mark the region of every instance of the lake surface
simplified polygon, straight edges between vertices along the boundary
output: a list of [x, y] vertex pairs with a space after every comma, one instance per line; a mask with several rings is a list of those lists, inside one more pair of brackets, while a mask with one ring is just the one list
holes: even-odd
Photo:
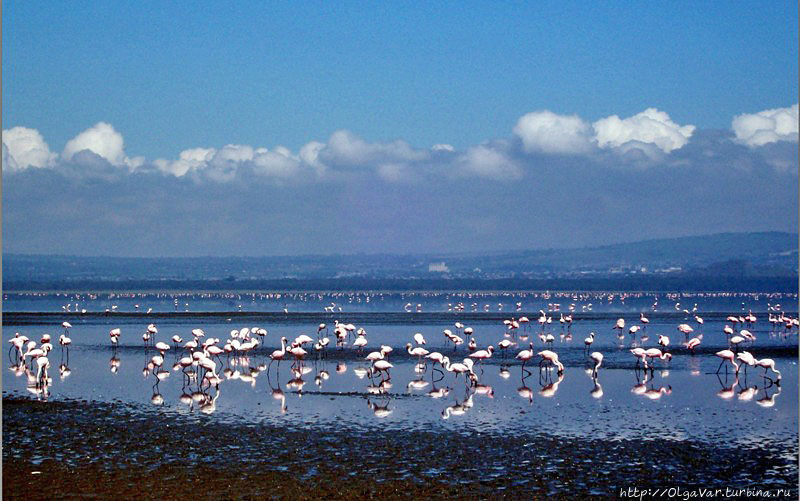
[[[797, 295], [556, 294], [358, 294], [229, 295], [225, 294], [96, 295], [8, 294], [4, 303], [4, 342], [19, 333], [37, 341], [45, 331], [53, 336], [55, 349], [49, 354], [51, 382], [44, 393], [31, 382], [32, 375], [5, 354], [3, 386], [4, 401], [40, 400], [50, 405], [76, 405], [89, 417], [93, 408], [125, 408], [121, 419], [189, 427], [202, 425], [232, 430], [239, 426], [339, 436], [348, 430], [366, 438], [383, 437], [404, 450], [418, 433], [432, 434], [447, 443], [479, 436], [493, 437], [496, 444], [481, 453], [494, 469], [468, 478], [513, 486], [535, 481], [523, 475], [518, 482], [504, 483], [511, 467], [503, 457], [534, 454], [561, 463], [569, 452], [538, 448], [542, 439], [568, 441], [581, 457], [592, 458], [615, 449], [620, 468], [638, 468], [643, 458], [632, 452], [641, 444], [658, 459], [661, 448], [702, 447], [716, 452], [690, 477], [695, 484], [792, 486], [796, 490], [798, 447], [797, 330], [767, 322], [768, 315], [783, 311], [796, 316]], [[222, 356], [216, 363], [222, 382], [216, 387], [201, 388], [173, 365], [188, 352], [174, 346], [166, 352], [162, 369], [170, 375], [159, 381], [149, 363], [157, 351], [143, 344], [142, 335], [150, 322], [159, 329], [154, 341], [168, 342], [175, 334], [187, 341], [193, 328], [203, 328], [206, 337], [229, 338], [231, 330], [260, 327], [268, 330], [262, 345], [246, 356]], [[478, 350], [507, 338], [517, 344], [474, 367], [479, 385], [470, 386], [450, 372], [433, 372], [431, 363], [422, 369], [404, 348], [416, 332], [424, 335], [428, 351], [440, 351], [457, 363], [470, 353], [465, 345], [446, 344], [443, 329], [462, 334], [454, 322], [473, 328]], [[729, 365], [716, 374], [721, 360], [713, 354], [730, 346], [723, 329], [728, 315], [745, 315], [752, 310], [757, 323], [745, 326], [757, 339], [741, 346], [759, 358], [774, 358], [782, 379], [753, 366], [737, 375]], [[45, 448], [22, 442], [9, 427], [3, 461], [17, 459], [38, 465], [56, 450], [66, 463], [85, 461], [69, 452], [75, 447], [69, 434]], [[314, 338], [327, 334], [333, 341], [324, 354], [307, 345], [307, 358], [293, 370], [291, 361], [270, 364], [269, 354], [280, 346], [280, 337], [295, 338], [302, 333]], [[670, 337], [671, 361], [656, 361], [652, 373], [638, 370], [630, 347], [658, 347], [659, 333]], [[532, 342], [536, 351], [551, 348], [565, 365], [564, 374], [538, 367], [538, 358], [532, 359], [525, 374], [514, 356]], [[457, 467], [448, 460], [426, 456], [411, 458], [401, 453], [398, 461], [433, 479]], [[334, 347], [332, 327], [336, 320], [365, 329], [368, 343], [362, 352], [353, 348], [351, 336], [343, 347]], [[365, 354], [389, 344], [392, 379], [368, 378]], [[722, 471], [713, 459], [735, 455], [738, 461], [759, 462], [758, 451], [769, 451], [769, 469]], [[676, 453], [664, 453], [663, 464], [677, 486], [691, 467]], [[591, 331], [596, 334], [591, 350], [605, 355], [597, 377], [593, 378], [584, 341]], [[703, 340], [693, 355], [683, 344], [688, 337], [676, 330], [680, 323], [688, 323]], [[320, 457], [337, 451], [344, 456], [370, 453], [355, 445], [340, 448], [317, 444]], [[64, 319], [71, 323], [69, 357], [56, 342]], [[578, 492], [592, 493], [591, 471], [577, 467]], [[204, 452], [212, 460], [226, 461], [237, 456], [224, 446]], [[530, 324], [509, 332], [501, 319], [530, 317]], [[179, 460], [186, 444], [172, 454], [159, 449], [164, 464]], [[112, 351], [108, 333], [113, 328], [121, 329], [120, 346]], [[627, 328], [640, 325], [640, 312], [651, 321], [633, 336]], [[106, 456], [113, 442], [96, 444], [98, 458]], [[283, 464], [274, 457], [258, 457], [273, 470]], [[538, 325], [539, 309], [553, 318], [551, 324]], [[624, 331], [611, 329], [619, 317], [627, 321]], [[573, 315], [572, 325], [558, 322], [562, 313]], [[64, 413], [64, 430], [78, 425]], [[614, 486], [624, 484], [625, 476], [612, 474]], [[393, 479], [393, 470], [382, 470], [378, 478]], [[542, 343], [542, 334], [553, 334], [552, 346]], [[304, 474], [315, 477], [310, 460]], [[478, 450], [462, 443], [465, 455]], [[317, 334], [320, 321], [331, 326]], [[29, 409], [18, 415], [30, 420]], [[546, 485], [543, 492], [561, 492]]]

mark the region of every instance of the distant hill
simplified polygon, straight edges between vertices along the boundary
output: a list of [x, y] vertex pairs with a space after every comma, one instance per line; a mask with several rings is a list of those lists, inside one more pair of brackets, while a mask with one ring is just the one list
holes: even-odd
[[652, 240], [595, 247], [504, 252], [488, 255], [449, 254], [401, 255], [367, 255], [258, 257], [142, 258], [89, 257], [3, 254], [3, 277], [5, 289], [62, 287], [93, 282], [134, 284], [140, 282], [178, 287], [183, 283], [215, 282], [214, 288], [235, 288], [246, 283], [324, 280], [332, 284], [339, 282], [353, 284], [366, 280], [381, 284], [396, 281], [473, 281], [522, 280], [537, 281], [558, 279], [567, 280], [625, 280], [667, 277], [674, 281], [695, 277], [797, 277], [798, 237], [796, 233], [763, 232], [759, 233], [731, 233]]
[[647, 268], [649, 272], [674, 267], [698, 270], [726, 262], [737, 261], [751, 265], [755, 269], [785, 273], [789, 271], [797, 272], [798, 252], [798, 235], [794, 233], [772, 232], [752, 233], [723, 233], [710, 235], [648, 240], [630, 243], [571, 249], [535, 250], [502, 254], [492, 258], [491, 269], [519, 269], [543, 267], [563, 272], [585, 270], [601, 270], [615, 268]]

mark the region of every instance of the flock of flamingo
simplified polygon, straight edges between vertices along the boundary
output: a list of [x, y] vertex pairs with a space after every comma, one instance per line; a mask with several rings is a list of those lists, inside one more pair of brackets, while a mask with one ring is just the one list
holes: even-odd
[[[159, 384], [173, 372], [181, 374], [184, 391], [179, 400], [206, 413], [215, 411], [221, 382], [235, 378], [255, 386], [255, 378], [276, 363], [279, 371], [281, 361], [291, 360], [292, 378], [286, 387], [302, 393], [304, 376], [312, 370], [306, 364], [306, 358], [325, 359], [330, 345], [342, 351], [348, 345], [364, 363], [353, 371], [360, 378], [367, 377], [371, 383], [368, 389], [370, 394], [386, 395], [392, 386], [390, 357], [394, 348], [385, 345], [363, 356], [368, 343], [366, 329], [336, 320], [332, 326], [333, 339], [329, 338], [330, 328], [324, 322], [316, 327], [316, 338], [303, 333], [290, 342], [285, 336], [280, 339], [280, 347], [264, 358], [264, 363], [251, 367], [250, 356], [257, 353], [269, 332], [259, 326], [231, 330], [225, 341], [206, 335], [202, 328], [191, 329], [188, 341], [176, 334], [168, 341], [157, 341], [158, 327], [149, 323], [142, 335], [146, 358], [143, 376], [154, 376], [152, 403], [160, 404], [164, 401], [157, 389]], [[446, 395], [453, 388], [435, 386], [447, 372], [454, 375], [454, 386], [461, 378], [471, 401], [472, 393], [493, 395], [491, 387], [480, 383], [484, 362], [496, 355], [495, 345], [479, 348], [473, 327], [456, 322], [453, 328], [443, 329], [444, 347], [439, 351], [430, 351], [423, 333], [415, 333], [405, 347], [406, 355], [417, 359], [413, 369], [419, 376], [408, 384], [409, 389], [424, 389], [428, 383], [423, 377], [429, 369], [433, 388], [428, 394], [436, 399]], [[516, 353], [513, 359], [519, 362], [522, 381], [532, 374], [525, 366], [533, 360], [538, 360], [541, 395], [553, 395], [563, 379], [565, 368], [552, 346], [557, 336], [546, 327], [553, 322], [553, 317], [541, 309], [535, 322], [541, 326], [537, 336], [529, 318], [525, 316], [503, 320], [504, 332], [496, 347], [502, 352], [501, 377], [509, 378], [507, 352], [517, 346], [527, 346]], [[753, 312], [740, 316], [729, 316], [723, 329], [729, 347], [714, 353], [721, 361], [716, 373], [733, 365], [737, 383], [740, 369], [764, 368], [762, 376], [771, 384], [780, 385], [781, 374], [772, 358], [756, 358], [749, 350], [757, 338], [751, 331], [757, 320]], [[670, 337], [657, 334], [657, 347], [646, 348], [648, 317], [640, 312], [638, 324], [627, 325], [624, 318], [619, 318], [611, 328], [621, 343], [630, 340], [627, 348], [635, 359], [634, 371], [644, 371], [644, 381], [652, 380], [659, 362], [662, 369], [668, 366], [672, 358]], [[51, 380], [49, 355], [53, 348], [50, 334], [42, 334], [39, 343], [17, 333], [10, 341], [9, 356], [14, 372], [28, 374], [30, 392], [46, 397]], [[591, 348], [598, 334], [592, 332], [584, 340], [586, 359], [591, 366], [587, 370], [595, 384], [591, 396], [602, 397], [602, 388], [597, 380], [604, 356]], [[57, 338], [61, 349], [60, 375], [62, 380], [69, 375], [70, 322], [62, 322], [64, 333]], [[676, 329], [684, 338], [682, 345], [693, 356], [702, 342], [703, 334], [694, 335], [694, 328], [688, 323], [680, 323]], [[769, 319], [773, 329], [783, 327], [786, 333], [794, 333], [798, 327], [798, 318], [770, 312]], [[108, 331], [112, 352], [111, 371], [117, 373], [120, 363], [117, 352], [122, 334], [120, 327]], [[563, 327], [559, 337], [562, 342], [571, 342], [573, 317], [572, 311], [558, 320]], [[658, 398], [672, 388], [649, 389], [643, 384], [633, 389], [651, 398]], [[700, 327], [705, 323], [694, 307], [694, 311], [681, 310]], [[446, 418], [464, 411], [463, 404], [456, 403], [442, 414]], [[385, 415], [389, 407], [367, 400], [376, 415]], [[330, 376], [326, 370], [318, 371], [315, 382], [319, 387]], [[281, 408], [285, 411], [285, 395], [271, 384], [273, 397], [282, 399]], [[518, 390], [521, 397], [532, 398], [532, 390], [524, 385]], [[171, 372], [165, 366], [168, 352], [175, 354]], [[535, 336], [541, 342], [543, 350], [533, 349]], [[466, 339], [466, 346], [462, 358], [456, 355]], [[346, 371], [346, 364], [339, 362], [337, 372]]]

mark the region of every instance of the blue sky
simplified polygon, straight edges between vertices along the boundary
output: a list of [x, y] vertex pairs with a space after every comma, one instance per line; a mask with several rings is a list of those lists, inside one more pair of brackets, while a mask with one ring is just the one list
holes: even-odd
[[[797, 116], [797, 2], [440, 3], [302, 3], [74, 2], [64, 3], [8, 2], [3, 9], [4, 241], [5, 252], [55, 252], [55, 240], [71, 252], [136, 255], [237, 254], [242, 249], [191, 233], [167, 235], [179, 222], [166, 216], [165, 228], [141, 229], [143, 219], [170, 212], [165, 195], [186, 221], [202, 213], [203, 226], [234, 240], [258, 233], [261, 245], [245, 253], [443, 251], [452, 247], [424, 233], [424, 222], [467, 221], [453, 235], [478, 231], [465, 250], [567, 246], [750, 228], [797, 229], [797, 132], [775, 124]], [[678, 186], [664, 186], [664, 178], [682, 182], [684, 188], [701, 177], [720, 189], [739, 190], [735, 182], [752, 183], [743, 207], [701, 191], [709, 202], [633, 222], [642, 205], [624, 200], [676, 200]], [[563, 209], [573, 200], [585, 200], [586, 213], [573, 208], [564, 224], [573, 230], [540, 235], [507, 222], [532, 227], [563, 216], [553, 207], [530, 206], [527, 215], [509, 209], [509, 185], [522, 196], [546, 198]], [[316, 235], [337, 236], [318, 217], [336, 204], [336, 216], [352, 223], [346, 232], [358, 245], [322, 245]], [[55, 214], [72, 213], [78, 205], [91, 230], [65, 229]], [[280, 208], [259, 203], [257, 215], [240, 203], [267, 195], [286, 198]], [[477, 205], [440, 205], [456, 190], [481, 200]], [[120, 248], [135, 225], [139, 235], [160, 244]], [[637, 183], [653, 191], [603, 199], [607, 194]], [[596, 214], [607, 214], [594, 230], [574, 231]], [[191, 211], [196, 200], [207, 200], [214, 212]], [[249, 228], [233, 223], [242, 213], [253, 219]], [[346, 209], [375, 196], [374, 206]], [[687, 217], [698, 214], [703, 224], [684, 224]], [[46, 207], [32, 207], [31, 200], [44, 198]], [[505, 241], [502, 236], [516, 230], [520, 235]], [[151, 196], [149, 208], [135, 202]], [[414, 200], [417, 209], [396, 206]], [[734, 117], [747, 114], [735, 128]]]

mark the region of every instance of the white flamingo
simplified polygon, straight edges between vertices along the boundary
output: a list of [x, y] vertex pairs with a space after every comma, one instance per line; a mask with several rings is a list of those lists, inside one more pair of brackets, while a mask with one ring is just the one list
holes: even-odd
[[[595, 363], [592, 374], [592, 377], [595, 378], [597, 377], [598, 370], [601, 365], [603, 358], [602, 353], [598, 352], [594, 352], [589, 356]], [[602, 392], [602, 388], [600, 391]]]

